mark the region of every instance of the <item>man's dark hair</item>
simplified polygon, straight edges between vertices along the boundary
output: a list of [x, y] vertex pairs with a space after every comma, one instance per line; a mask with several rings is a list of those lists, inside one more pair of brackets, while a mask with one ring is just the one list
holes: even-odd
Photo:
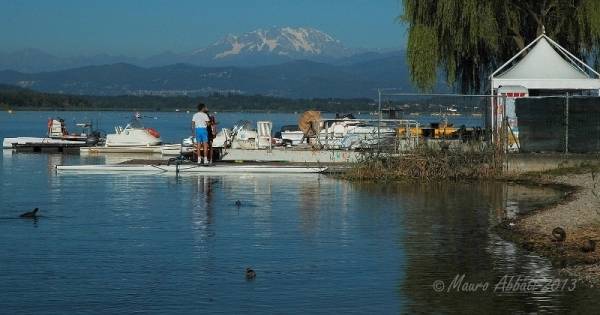
[[204, 110], [206, 107], [207, 106], [203, 103], [199, 103], [197, 106], [197, 110], [200, 111]]

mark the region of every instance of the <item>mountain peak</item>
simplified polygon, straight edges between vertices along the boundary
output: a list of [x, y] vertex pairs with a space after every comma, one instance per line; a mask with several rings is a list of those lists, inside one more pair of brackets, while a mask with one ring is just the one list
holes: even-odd
[[247, 67], [267, 65], [274, 65], [295, 60], [305, 60], [326, 63], [352, 62], [356, 60], [373, 59], [367, 56], [350, 57], [362, 53], [368, 52], [368, 50], [350, 49], [333, 36], [316, 28], [304, 26], [273, 26], [256, 29], [242, 34], [229, 34], [214, 43], [201, 48], [183, 53], [168, 51], [148, 57], [132, 57], [101, 54], [82, 56], [62, 57], [52, 55], [38, 49], [26, 49], [18, 51], [4, 53], [0, 51], [0, 69], [11, 69], [29, 73], [43, 71], [52, 71], [94, 65], [104, 65], [125, 62], [147, 67], [152, 66], [162, 66], [177, 63], [184, 63], [208, 67], [215, 66], [228, 66]]
[[287, 60], [300, 59], [321, 59], [346, 57], [352, 53], [349, 49], [344, 46], [341, 42], [325, 32], [309, 27], [294, 27], [286, 26], [280, 27], [261, 28], [241, 34], [230, 34], [220, 40], [205, 48], [194, 51], [192, 55], [194, 59], [212, 60], [214, 62], [225, 62], [232, 59], [249, 58], [259, 58], [274, 57]]

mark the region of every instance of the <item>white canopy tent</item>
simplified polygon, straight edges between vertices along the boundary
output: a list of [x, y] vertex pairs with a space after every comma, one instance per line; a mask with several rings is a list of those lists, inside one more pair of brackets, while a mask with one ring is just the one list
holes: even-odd
[[516, 114], [516, 98], [531, 96], [531, 90], [543, 91], [537, 94], [553, 94], [560, 91], [564, 92], [573, 91], [593, 91], [597, 95], [600, 90], [600, 74], [550, 38], [544, 33], [537, 38], [499, 68], [490, 76], [491, 84], [491, 95], [499, 95], [503, 98], [494, 98], [491, 104], [490, 123], [493, 130], [502, 125], [505, 118], [512, 136], [509, 140], [509, 148], [520, 149], [518, 121]]
[[[490, 76], [492, 93], [500, 87], [505, 86], [521, 86], [531, 90], [600, 90], [600, 74], [547, 36], [542, 34], [497, 70]], [[522, 58], [518, 62], [514, 63], [518, 58]]]

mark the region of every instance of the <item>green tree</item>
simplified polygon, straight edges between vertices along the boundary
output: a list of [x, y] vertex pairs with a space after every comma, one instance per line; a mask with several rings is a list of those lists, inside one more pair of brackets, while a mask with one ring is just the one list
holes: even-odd
[[445, 73], [447, 83], [463, 92], [480, 91], [487, 87], [487, 78], [496, 67], [506, 61], [542, 33], [544, 29], [549, 36], [579, 57], [592, 57], [596, 65], [600, 44], [600, 0], [409, 0], [403, 0], [403, 13], [398, 19], [408, 26], [408, 35], [407, 56], [412, 81], [420, 90], [429, 91], [434, 87], [439, 73]]

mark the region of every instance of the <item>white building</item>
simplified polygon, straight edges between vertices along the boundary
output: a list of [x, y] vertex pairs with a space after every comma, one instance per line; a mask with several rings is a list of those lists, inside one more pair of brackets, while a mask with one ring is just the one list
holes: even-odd
[[492, 129], [501, 124], [504, 116], [504, 109], [506, 109], [506, 117], [514, 137], [512, 143], [516, 145], [518, 141], [518, 126], [515, 111], [515, 99], [522, 97], [537, 96], [564, 95], [568, 93], [572, 95], [597, 95], [600, 90], [600, 74], [550, 38], [544, 33], [537, 38], [499, 68], [490, 77], [492, 95], [501, 97], [494, 97], [492, 104], [491, 118]]

